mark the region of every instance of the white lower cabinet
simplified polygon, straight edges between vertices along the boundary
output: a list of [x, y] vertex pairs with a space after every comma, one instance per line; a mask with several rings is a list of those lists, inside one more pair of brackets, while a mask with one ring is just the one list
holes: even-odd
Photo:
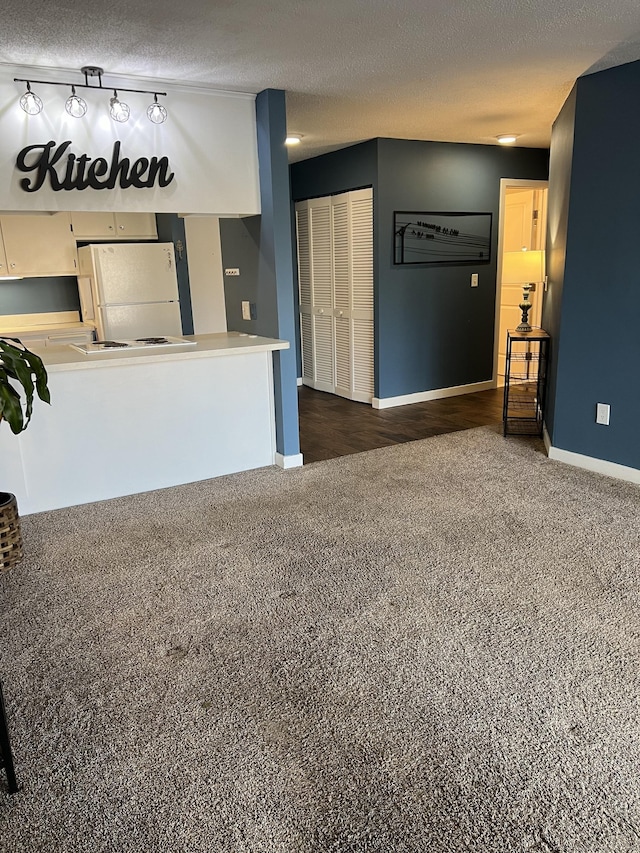
[[363, 402], [371, 402], [374, 393], [373, 286], [373, 190], [369, 188], [296, 203], [296, 215], [303, 370], [303, 383], [311, 387]]

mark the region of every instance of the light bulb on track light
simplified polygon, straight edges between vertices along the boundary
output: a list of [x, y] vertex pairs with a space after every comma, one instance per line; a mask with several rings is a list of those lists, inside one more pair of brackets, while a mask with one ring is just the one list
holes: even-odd
[[113, 120], [120, 122], [124, 122], [128, 121], [130, 114], [130, 109], [128, 105], [118, 99], [117, 92], [114, 88], [114, 95], [110, 100], [110, 114]]
[[36, 94], [31, 91], [30, 83], [27, 81], [27, 90], [20, 99], [20, 106], [28, 115], [37, 115], [42, 111], [43, 107], [42, 101]]
[[160, 124], [165, 122], [167, 118], [167, 111], [165, 107], [158, 103], [158, 97], [156, 93], [154, 96], [154, 101], [147, 109], [146, 113], [149, 120], [155, 124]]
[[71, 117], [79, 118], [83, 117], [87, 111], [87, 104], [83, 99], [76, 95], [75, 86], [71, 86], [71, 94], [65, 104], [65, 110]]

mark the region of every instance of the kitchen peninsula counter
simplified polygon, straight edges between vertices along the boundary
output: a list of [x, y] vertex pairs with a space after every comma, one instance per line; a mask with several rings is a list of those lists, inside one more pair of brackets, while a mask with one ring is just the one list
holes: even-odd
[[195, 359], [226, 356], [286, 349], [289, 347], [289, 342], [235, 332], [193, 336], [183, 336], [183, 340], [195, 343], [195, 346], [168, 346], [156, 345], [134, 349], [116, 348], [90, 354], [86, 354], [71, 346], [52, 347], [43, 352], [40, 348], [36, 350], [44, 360], [48, 373], [54, 373], [63, 370], [89, 369], [117, 364], [146, 363], [155, 363], [172, 360], [177, 357]]
[[0, 430], [0, 488], [16, 495], [21, 515], [167, 487], [275, 464], [275, 421], [273, 395], [273, 351], [289, 348], [288, 341], [232, 333], [185, 337], [196, 346], [155, 346], [143, 349], [122, 349], [86, 354], [70, 346], [35, 349], [43, 359], [49, 375], [51, 407], [37, 400], [29, 429], [16, 436], [4, 424]]

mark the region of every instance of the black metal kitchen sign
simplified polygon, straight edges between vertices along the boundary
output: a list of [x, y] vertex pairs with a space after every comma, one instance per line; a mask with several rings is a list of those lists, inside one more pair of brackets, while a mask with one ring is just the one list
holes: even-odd
[[111, 161], [103, 157], [92, 158], [86, 154], [76, 155], [68, 151], [72, 143], [68, 140], [58, 145], [53, 139], [47, 143], [27, 146], [18, 153], [16, 160], [17, 169], [32, 176], [20, 180], [20, 187], [26, 192], [31, 193], [39, 191], [48, 179], [52, 191], [84, 190], [90, 188], [97, 190], [134, 187], [138, 188], [167, 187], [174, 179], [174, 174], [170, 169], [168, 157], [141, 157], [133, 161], [126, 157], [120, 157], [121, 141], [114, 142]]

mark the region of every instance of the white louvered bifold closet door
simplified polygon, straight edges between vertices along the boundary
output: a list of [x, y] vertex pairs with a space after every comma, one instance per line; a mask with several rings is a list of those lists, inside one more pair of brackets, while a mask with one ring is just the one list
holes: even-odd
[[295, 210], [296, 222], [299, 291], [299, 301], [302, 361], [302, 376], [304, 384], [312, 384], [314, 375], [313, 358], [313, 329], [311, 307], [311, 276], [309, 242], [309, 215], [307, 202], [296, 204]]
[[374, 307], [373, 278], [373, 201], [371, 188], [350, 192], [350, 236], [351, 318], [352, 353], [351, 399], [371, 403], [374, 392], [374, 340], [373, 329]]
[[372, 189], [367, 189], [297, 203], [296, 208], [303, 370], [303, 382], [315, 388], [364, 402], [371, 402], [373, 395], [373, 247]]
[[345, 397], [351, 397], [351, 379], [352, 347], [350, 313], [351, 306], [349, 209], [348, 192], [331, 198], [333, 246], [334, 314], [335, 353], [336, 376], [335, 393]]
[[331, 231], [331, 206], [329, 198], [309, 200], [308, 204], [309, 216], [309, 235], [311, 282], [311, 306], [313, 333], [314, 388], [331, 392], [335, 391], [333, 328], [332, 240]]

